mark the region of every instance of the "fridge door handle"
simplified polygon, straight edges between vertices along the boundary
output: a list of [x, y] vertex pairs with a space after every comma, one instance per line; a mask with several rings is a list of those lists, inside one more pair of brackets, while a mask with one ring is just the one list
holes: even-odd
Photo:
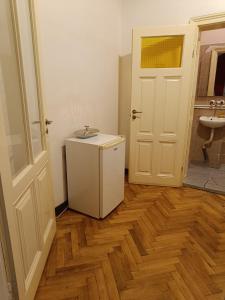
[[125, 142], [125, 137], [119, 137], [119, 138], [109, 143], [107, 143], [103, 145], [100, 146], [100, 149], [105, 149], [112, 148], [124, 142]]

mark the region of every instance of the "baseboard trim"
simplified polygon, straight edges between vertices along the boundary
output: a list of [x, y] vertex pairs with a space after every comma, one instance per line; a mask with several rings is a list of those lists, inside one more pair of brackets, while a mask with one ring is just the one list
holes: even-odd
[[56, 207], [55, 208], [55, 214], [57, 218], [63, 211], [65, 211], [68, 207], [68, 200], [65, 201]]

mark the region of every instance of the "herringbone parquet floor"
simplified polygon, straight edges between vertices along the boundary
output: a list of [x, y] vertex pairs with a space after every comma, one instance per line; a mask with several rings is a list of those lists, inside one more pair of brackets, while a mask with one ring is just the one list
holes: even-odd
[[57, 233], [36, 296], [36, 300], [72, 300], [79, 299], [142, 300], [195, 300], [224, 300], [225, 294], [225, 197], [219, 196], [202, 191], [186, 188], [151, 187], [126, 184], [125, 201], [112, 214], [102, 221], [96, 220], [68, 210], [57, 222]]

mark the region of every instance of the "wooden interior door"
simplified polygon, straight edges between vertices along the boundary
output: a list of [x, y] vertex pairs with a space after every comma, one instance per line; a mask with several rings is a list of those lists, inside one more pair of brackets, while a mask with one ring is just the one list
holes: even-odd
[[39, 74], [34, 45], [33, 25], [35, 25], [31, 7], [32, 3], [28, 0], [1, 0], [0, 5], [0, 142], [0, 172], [4, 201], [11, 241], [19, 298], [23, 300], [29, 300], [33, 299], [46, 261], [55, 232], [55, 225], [54, 206], [49, 166], [49, 161], [46, 137], [46, 127], [39, 81]]
[[185, 149], [187, 145], [189, 120], [191, 111], [192, 74], [194, 46], [197, 40], [197, 30], [195, 26], [191, 25], [148, 28], [142, 28], [134, 29], [133, 34], [132, 82], [131, 127], [130, 155], [129, 172], [129, 181], [135, 183], [160, 185], [177, 186], [182, 184], [183, 167], [185, 162]]

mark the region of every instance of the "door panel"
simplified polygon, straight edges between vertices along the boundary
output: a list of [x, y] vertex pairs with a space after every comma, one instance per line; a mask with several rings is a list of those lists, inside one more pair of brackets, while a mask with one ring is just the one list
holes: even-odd
[[138, 142], [137, 145], [137, 164], [136, 168], [137, 172], [144, 175], [144, 174], [151, 175], [152, 173], [152, 159], [151, 161], [152, 153], [152, 146], [153, 146], [151, 142]]
[[175, 143], [161, 142], [160, 141], [159, 150], [160, 148], [159, 161], [159, 165], [158, 176], [174, 177], [175, 175], [174, 165], [175, 163], [176, 145]]
[[37, 177], [37, 181], [38, 201], [39, 205], [40, 223], [41, 233], [42, 239], [42, 243], [45, 244], [49, 234], [49, 230], [51, 229], [51, 226], [54, 221], [54, 216], [52, 208], [52, 203], [46, 200], [47, 199], [51, 199], [51, 189], [50, 191], [51, 186], [49, 180], [49, 172], [47, 167], [46, 165]]
[[177, 130], [178, 120], [178, 115], [180, 103], [179, 104], [180, 97], [181, 85], [182, 83], [180, 78], [164, 78], [162, 93], [162, 97], [163, 119], [163, 124], [162, 133], [165, 134], [176, 134]]
[[153, 131], [153, 127], [155, 102], [155, 93], [156, 89], [155, 88], [156, 82], [155, 78], [147, 78], [145, 79], [141, 79], [141, 95], [140, 99], [141, 99], [140, 107], [143, 114], [143, 115], [140, 120], [139, 132], [144, 133], [150, 133], [150, 135]]
[[39, 238], [37, 222], [37, 216], [36, 214], [37, 208], [35, 196], [33, 186], [31, 186], [22, 196], [18, 201], [18, 202], [15, 206], [16, 213], [20, 239], [20, 242], [22, 246], [22, 252], [23, 262], [25, 277], [26, 279], [30, 271], [32, 266], [39, 251]]
[[129, 181], [136, 183], [167, 185], [178, 186], [182, 184], [182, 169], [184, 162], [185, 152], [185, 148], [187, 137], [188, 119], [190, 114], [192, 62], [194, 46], [196, 41], [196, 28], [191, 25], [171, 27], [139, 28], [133, 31], [132, 86], [131, 125], [130, 154]]

